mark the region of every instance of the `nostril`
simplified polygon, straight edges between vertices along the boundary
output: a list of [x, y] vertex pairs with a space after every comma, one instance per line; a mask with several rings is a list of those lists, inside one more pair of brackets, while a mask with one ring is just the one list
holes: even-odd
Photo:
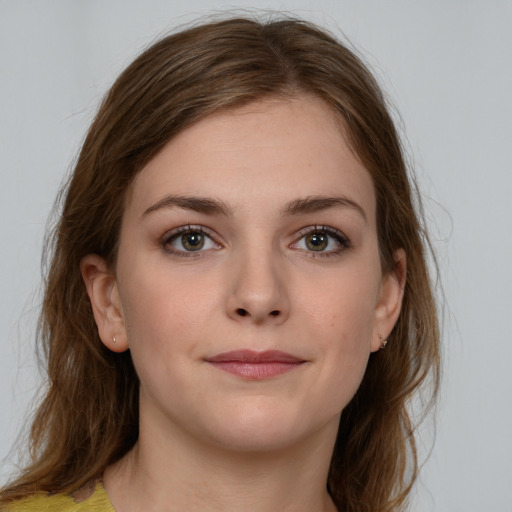
[[[243, 308], [239, 308], [236, 310], [236, 314], [239, 316], [244, 317], [249, 315], [250, 316], [249, 312], [245, 309]], [[275, 317], [279, 316], [282, 313], [278, 310], [274, 310], [270, 312], [269, 315]]]

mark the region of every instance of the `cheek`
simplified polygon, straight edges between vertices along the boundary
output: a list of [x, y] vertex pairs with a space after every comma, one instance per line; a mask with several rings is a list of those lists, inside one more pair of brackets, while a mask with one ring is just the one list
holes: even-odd
[[[179, 292], [179, 286], [174, 290], [161, 283], [154, 283], [153, 287], [147, 281], [126, 294], [126, 298], [123, 302], [123, 308], [125, 315], [125, 323], [130, 346], [133, 350], [135, 345], [142, 344], [146, 346], [150, 346], [154, 349], [164, 350], [177, 345], [185, 332], [188, 339], [194, 339], [194, 334], [201, 326], [200, 317], [206, 314], [207, 304], [196, 295], [188, 293]], [[138, 285], [135, 279], [132, 284]]]
[[120, 290], [125, 316], [129, 329], [167, 330], [167, 332], [183, 328], [193, 328], [208, 314], [217, 298], [216, 285], [212, 275], [204, 276], [197, 276], [190, 272], [181, 271], [174, 266], [161, 255], [152, 253], [148, 255], [142, 254], [146, 257], [138, 257], [124, 262], [120, 281], [126, 285]]
[[214, 275], [198, 278], [183, 272], [174, 272], [169, 265], [161, 264], [151, 266], [147, 257], [144, 262], [130, 262], [129, 266], [124, 266], [125, 272], [130, 268], [129, 278], [124, 278], [125, 287], [120, 290], [127, 336], [135, 367], [143, 384], [159, 379], [164, 383], [188, 377], [186, 373], [190, 366], [190, 361], [198, 361], [204, 354], [219, 328], [218, 316], [220, 307], [218, 278]]
[[316, 340], [315, 352], [320, 364], [316, 382], [318, 393], [324, 393], [325, 399], [322, 404], [328, 407], [332, 414], [341, 412], [356, 392], [364, 375], [370, 354], [372, 337], [374, 333], [374, 314], [378, 291], [378, 279], [362, 274], [353, 273], [345, 279], [340, 278], [339, 282], [344, 286], [324, 283], [324, 292], [302, 303], [303, 314], [309, 338]]
[[[368, 272], [355, 272], [350, 268], [349, 271], [322, 281], [308, 285], [309, 294], [305, 290], [297, 295], [304, 298], [299, 306], [312, 330], [318, 333], [317, 339], [321, 344], [323, 339], [329, 346], [329, 352], [336, 347], [340, 351], [349, 351], [368, 350], [372, 335], [379, 289], [379, 276], [373, 276]], [[314, 295], [311, 290], [315, 291]]]
[[134, 287], [126, 291], [125, 302], [125, 311], [126, 331], [132, 359], [141, 383], [141, 397], [153, 404], [165, 404], [172, 409], [180, 409], [180, 401], [183, 395], [182, 390], [177, 394], [170, 391], [180, 388], [180, 383], [189, 381], [192, 368], [191, 362], [195, 361], [201, 347], [201, 324], [198, 320], [198, 304], [196, 299], [188, 294], [173, 293], [163, 282], [149, 281], [142, 282], [135, 278], [129, 284]]

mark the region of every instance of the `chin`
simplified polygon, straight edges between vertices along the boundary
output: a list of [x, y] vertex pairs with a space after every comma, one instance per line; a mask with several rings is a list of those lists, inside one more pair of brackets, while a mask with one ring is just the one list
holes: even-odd
[[249, 426], [235, 430], [227, 431], [216, 434], [213, 440], [216, 446], [229, 451], [247, 454], [250, 453], [265, 453], [282, 451], [293, 447], [302, 438], [292, 429], [277, 429], [270, 422], [262, 426]]
[[272, 406], [261, 404], [250, 407], [245, 406], [226, 416], [227, 422], [219, 418], [209, 426], [211, 440], [217, 446], [233, 451], [246, 453], [255, 452], [274, 452], [289, 449], [295, 446], [299, 443], [304, 442], [327, 427], [331, 428], [334, 421], [334, 432], [336, 432], [339, 421], [339, 415], [329, 418], [320, 418], [316, 416], [308, 419], [307, 414], [291, 411], [279, 404]]

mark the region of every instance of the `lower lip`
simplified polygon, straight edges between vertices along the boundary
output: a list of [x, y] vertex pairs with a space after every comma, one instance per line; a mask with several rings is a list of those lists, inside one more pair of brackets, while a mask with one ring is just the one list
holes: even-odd
[[293, 362], [267, 361], [254, 363], [238, 361], [227, 361], [217, 362], [211, 361], [210, 364], [224, 371], [249, 380], [262, 380], [278, 376], [297, 368], [303, 364], [303, 362]]

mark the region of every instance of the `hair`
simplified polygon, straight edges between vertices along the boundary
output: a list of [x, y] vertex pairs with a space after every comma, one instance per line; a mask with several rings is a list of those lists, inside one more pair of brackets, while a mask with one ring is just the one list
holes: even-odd
[[144, 51], [119, 77], [105, 97], [85, 139], [71, 177], [61, 195], [61, 216], [52, 234], [38, 337], [47, 366], [47, 389], [34, 417], [30, 433], [30, 464], [0, 494], [5, 503], [38, 492], [67, 492], [102, 474], [106, 466], [118, 460], [134, 446], [138, 436], [139, 382], [129, 351], [118, 354], [107, 349], [100, 340], [78, 265], [86, 254], [99, 253], [114, 269], [126, 193], [135, 175], [176, 135], [214, 112], [235, 108], [263, 98], [290, 98], [307, 95], [321, 99], [340, 122], [349, 145], [371, 175], [376, 192], [378, 241], [383, 272], [397, 272], [393, 256], [397, 249], [404, 248], [408, 260], [402, 310], [386, 349], [372, 354], [360, 388], [343, 412], [326, 485], [336, 505], [345, 512], [381, 512], [403, 510], [418, 471], [415, 437], [415, 421], [410, 409], [411, 397], [421, 388], [428, 388], [425, 410], [434, 403], [439, 383], [439, 331], [436, 305], [426, 259], [431, 246], [422, 221], [421, 205], [405, 162], [403, 149], [381, 89], [365, 65], [355, 54], [325, 31], [305, 21], [281, 17], [262, 21], [245, 18], [234, 18], [202, 24], [165, 37]]

